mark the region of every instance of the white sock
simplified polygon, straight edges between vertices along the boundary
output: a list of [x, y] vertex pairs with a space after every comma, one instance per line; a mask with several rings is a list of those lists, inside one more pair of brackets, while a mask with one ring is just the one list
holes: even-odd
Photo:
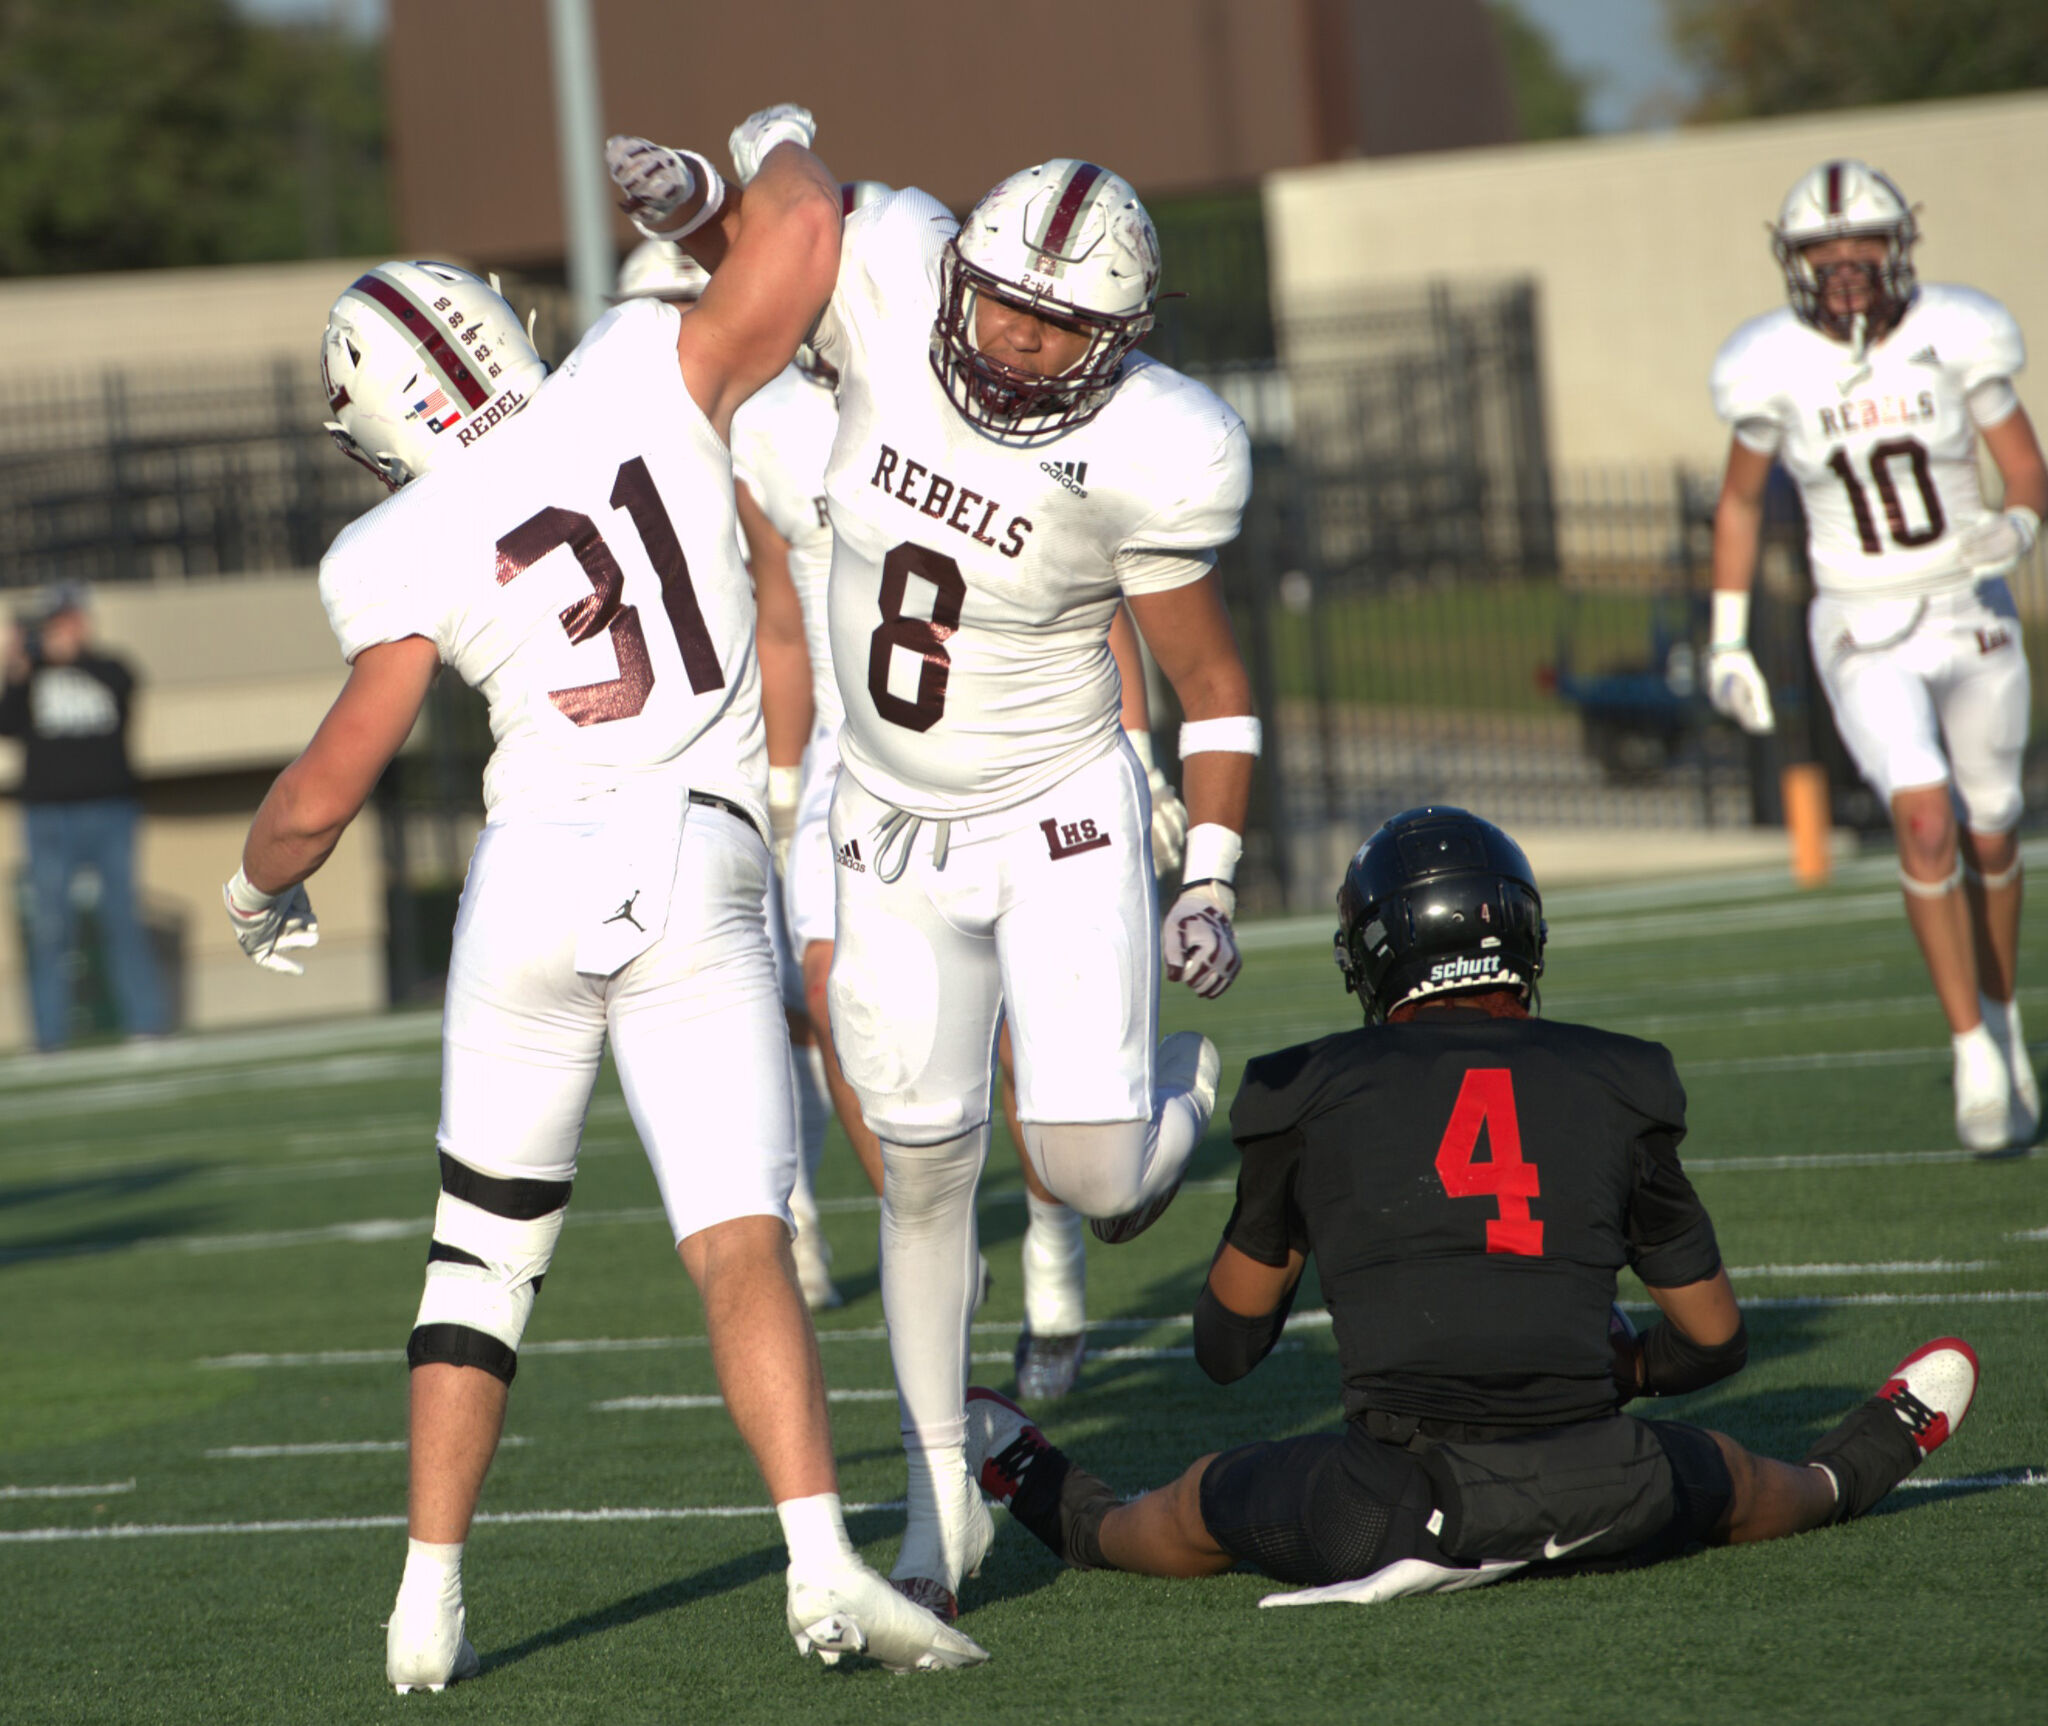
[[[947, 1551], [948, 1512], [979, 1490], [967, 1475], [964, 1442], [924, 1447], [906, 1432], [907, 1508], [905, 1537], [892, 1576], [899, 1578], [928, 1577], [956, 1587], [964, 1553]], [[957, 1541], [965, 1529], [952, 1530]]]
[[836, 1492], [780, 1501], [776, 1506], [792, 1568], [807, 1575], [847, 1569], [859, 1562], [844, 1525], [841, 1498]]
[[922, 1446], [957, 1447], [964, 1443], [967, 1360], [973, 1304], [980, 1277], [974, 1194], [988, 1151], [989, 1129], [985, 1122], [957, 1138], [932, 1146], [904, 1146], [882, 1141], [885, 1187], [881, 1216], [881, 1283], [890, 1352], [901, 1403], [903, 1430]]
[[425, 1592], [456, 1603], [461, 1600], [461, 1569], [464, 1543], [432, 1543], [409, 1538], [407, 1556], [400, 1587], [400, 1594]]
[[1027, 1325], [1036, 1336], [1065, 1336], [1079, 1333], [1085, 1326], [1085, 1221], [1078, 1212], [1059, 1202], [1042, 1200], [1027, 1192], [1028, 1223], [1021, 1254]]
[[1957, 1060], [1995, 1061], [2002, 1067], [2005, 1063], [2004, 1052], [1987, 1022], [1964, 1032], [1952, 1034], [1952, 1048]]
[[1980, 1012], [1985, 1026], [2002, 1048], [2016, 1055], [2025, 1051], [2025, 1038], [2018, 1001], [2001, 1002], [1980, 994]]

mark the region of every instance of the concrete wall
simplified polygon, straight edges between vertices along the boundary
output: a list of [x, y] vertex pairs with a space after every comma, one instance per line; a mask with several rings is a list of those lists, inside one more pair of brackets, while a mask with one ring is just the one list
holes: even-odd
[[[1560, 466], [1688, 464], [1717, 469], [1728, 441], [1707, 397], [1707, 373], [1721, 341], [1744, 319], [1783, 303], [1783, 282], [1764, 233], [1791, 182], [1818, 160], [1859, 156], [1888, 172], [1923, 210], [1922, 279], [1964, 281], [2002, 298], [2037, 342], [2048, 341], [2048, 198], [2048, 93], [1865, 110], [1679, 132], [1340, 164], [1276, 173], [1266, 183], [1275, 308], [1283, 319], [1365, 290], [1445, 278], [1536, 278], [1552, 455]], [[2048, 392], [2021, 384], [2038, 416]]]
[[[265, 972], [250, 964], [235, 944], [219, 901], [220, 884], [232, 872], [265, 775], [292, 759], [308, 740], [346, 676], [309, 573], [104, 590], [94, 600], [97, 637], [135, 663], [142, 684], [131, 730], [131, 750], [153, 806], [139, 841], [138, 878], [144, 899], [182, 917], [186, 935], [186, 1023], [201, 1028], [370, 1011], [384, 1002], [384, 874], [376, 817], [365, 812], [310, 887], [322, 931], [302, 979]], [[12, 900], [0, 921], [0, 1049], [21, 1047], [29, 1040], [26, 979]], [[23, 858], [19, 804], [0, 801], [0, 882], [13, 882]], [[0, 784], [18, 777], [19, 745], [0, 740]], [[243, 796], [196, 796], [186, 788], [209, 783], [243, 787]]]

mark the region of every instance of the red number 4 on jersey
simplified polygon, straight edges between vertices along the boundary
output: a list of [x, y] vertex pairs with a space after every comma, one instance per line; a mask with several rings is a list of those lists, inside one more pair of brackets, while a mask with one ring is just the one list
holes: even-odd
[[[1540, 1195], [1538, 1166], [1523, 1159], [1510, 1069], [1472, 1069], [1465, 1073], [1449, 1124], [1436, 1153], [1435, 1168], [1450, 1198], [1492, 1197], [1500, 1204], [1500, 1217], [1486, 1222], [1487, 1252], [1541, 1256], [1544, 1223], [1531, 1217], [1529, 1200]], [[1482, 1127], [1488, 1132], [1491, 1161], [1475, 1162], [1474, 1157]]]

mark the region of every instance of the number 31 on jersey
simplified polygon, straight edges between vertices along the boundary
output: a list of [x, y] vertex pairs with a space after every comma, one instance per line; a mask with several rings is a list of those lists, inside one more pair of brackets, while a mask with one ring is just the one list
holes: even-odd
[[[1497, 1201], [1500, 1216], [1485, 1222], [1487, 1252], [1542, 1256], [1544, 1223], [1531, 1217], [1530, 1200], [1540, 1196], [1538, 1166], [1524, 1160], [1510, 1069], [1476, 1067], [1465, 1072], [1451, 1117], [1436, 1154], [1435, 1167], [1447, 1195], [1453, 1199], [1484, 1197]], [[1481, 1128], [1487, 1131], [1491, 1161], [1474, 1161]]]

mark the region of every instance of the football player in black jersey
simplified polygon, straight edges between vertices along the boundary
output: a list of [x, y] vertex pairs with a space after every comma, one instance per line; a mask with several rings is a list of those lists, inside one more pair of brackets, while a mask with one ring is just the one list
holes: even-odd
[[[969, 1392], [969, 1456], [985, 1490], [1070, 1564], [1169, 1576], [1216, 1574], [1243, 1562], [1305, 1590], [1280, 1600], [1377, 1599], [1470, 1587], [1543, 1563], [1647, 1560], [1691, 1546], [1775, 1538], [1864, 1514], [1951, 1434], [1967, 1413], [1979, 1374], [1974, 1351], [1954, 1337], [1925, 1344], [1797, 1465], [1755, 1455], [1720, 1433], [1620, 1412], [1631, 1398], [1693, 1391], [1741, 1370], [1747, 1337], [1709, 1219], [1680, 1165], [1686, 1099], [1668, 1051], [1656, 1043], [1532, 1016], [1547, 931], [1527, 858], [1501, 830], [1457, 808], [1421, 808], [1383, 825], [1352, 860], [1339, 895], [1338, 965], [1365, 1007], [1367, 1025], [1251, 1061], [1230, 1114], [1243, 1161], [1236, 1205], [1195, 1310], [1196, 1359], [1222, 1384], [1252, 1371], [1280, 1337], [1307, 1255], [1314, 1253], [1338, 1348], [1347, 1421], [1343, 1432], [1249, 1445], [1198, 1460], [1173, 1484], [1127, 1504], [1049, 1443], [1021, 1409], [990, 1390]], [[1623, 1264], [1641, 1276], [1664, 1318], [1638, 1338], [1612, 1302]]]

